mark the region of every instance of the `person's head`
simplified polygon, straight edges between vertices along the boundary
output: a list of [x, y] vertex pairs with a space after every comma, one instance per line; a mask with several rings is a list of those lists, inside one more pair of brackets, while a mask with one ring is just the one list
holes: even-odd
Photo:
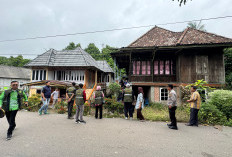
[[56, 88], [55, 91], [58, 91], [58, 88]]
[[96, 90], [99, 91], [101, 90], [101, 86], [97, 86]]
[[126, 85], [126, 88], [130, 88], [130, 84], [128, 82]]
[[143, 94], [144, 94], [143, 89], [142, 87], [138, 87], [138, 94], [142, 93]]
[[18, 89], [18, 85], [19, 85], [18, 81], [12, 81], [11, 83], [11, 87], [13, 90], [17, 90]]
[[80, 82], [79, 86], [82, 90], [83, 87], [83, 84], [81, 83]]
[[195, 92], [197, 89], [197, 87], [195, 86], [191, 86], [191, 92]]
[[126, 77], [125, 82], [128, 82], [128, 78], [127, 79]]
[[173, 88], [173, 85], [172, 84], [168, 84], [168, 88], [167, 88], [170, 92]]
[[74, 82], [72, 82], [72, 86], [76, 86], [76, 83]]
[[46, 81], [46, 86], [50, 86], [50, 81]]

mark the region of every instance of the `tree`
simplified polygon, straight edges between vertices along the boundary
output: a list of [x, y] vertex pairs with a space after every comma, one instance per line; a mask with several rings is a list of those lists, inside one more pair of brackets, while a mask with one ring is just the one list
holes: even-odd
[[10, 58], [2, 57], [0, 57], [0, 65], [5, 65], [9, 66], [22, 67], [30, 61], [29, 59], [24, 59], [22, 55], [19, 55], [16, 57], [11, 56]]
[[190, 22], [188, 23], [188, 27], [192, 28], [203, 31], [206, 31], [205, 26], [204, 24], [201, 24], [201, 20], [199, 23], [195, 22]]
[[96, 47], [94, 43], [90, 43], [87, 47], [86, 49], [85, 47], [85, 51], [89, 53], [95, 60], [99, 60], [102, 59], [102, 58], [100, 54], [100, 50]]
[[81, 47], [81, 44], [79, 43], [75, 45], [75, 43], [74, 42], [70, 42], [69, 45], [63, 50], [73, 50], [77, 48], [77, 47]]

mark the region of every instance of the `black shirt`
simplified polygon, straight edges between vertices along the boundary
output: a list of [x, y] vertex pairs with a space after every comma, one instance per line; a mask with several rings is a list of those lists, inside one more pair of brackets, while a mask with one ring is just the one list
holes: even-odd
[[44, 92], [44, 97], [47, 98], [51, 98], [51, 87], [49, 86], [44, 86], [42, 92], [43, 94]]

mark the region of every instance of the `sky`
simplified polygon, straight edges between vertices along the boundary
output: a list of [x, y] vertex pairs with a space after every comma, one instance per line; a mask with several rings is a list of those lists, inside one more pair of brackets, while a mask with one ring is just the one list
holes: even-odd
[[[223, 16], [232, 16], [231, 0], [196, 0], [188, 1], [186, 5], [179, 6], [178, 0], [89, 0], [15, 0], [0, 0], [0, 41], [13, 39], [52, 35], [103, 30], [118, 28], [160, 24], [174, 22]], [[90, 34], [51, 38], [8, 42], [0, 42], [0, 56], [5, 56], [9, 57], [12, 54], [28, 54], [23, 56], [30, 59], [34, 58], [38, 55], [43, 53], [51, 48], [61, 50], [67, 46], [71, 42], [80, 43], [83, 49], [90, 43], [95, 43], [97, 47], [101, 49], [104, 45], [109, 45], [113, 47], [126, 47], [153, 27], [145, 27], [147, 28], [131, 29], [118, 31]], [[207, 31], [227, 37], [232, 38], [232, 18], [205, 21], [201, 21]], [[187, 23], [183, 24], [163, 25], [161, 27], [174, 31], [182, 31], [187, 27]]]

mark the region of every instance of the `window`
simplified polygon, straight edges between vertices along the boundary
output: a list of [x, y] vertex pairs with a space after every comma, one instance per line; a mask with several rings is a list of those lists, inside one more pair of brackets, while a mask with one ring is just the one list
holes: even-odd
[[150, 61], [133, 61], [133, 75], [151, 75], [151, 66]]
[[165, 88], [160, 88], [160, 101], [167, 101], [168, 99], [168, 90]]
[[46, 70], [33, 70], [32, 73], [32, 79], [33, 81], [37, 81], [46, 80]]
[[175, 75], [175, 65], [173, 64], [173, 60], [155, 60], [154, 63], [154, 75]]
[[63, 81], [68, 81], [83, 82], [84, 80], [84, 71], [82, 70], [70, 70], [66, 71], [54, 71], [54, 77], [55, 75], [54, 79], [56, 80]]

